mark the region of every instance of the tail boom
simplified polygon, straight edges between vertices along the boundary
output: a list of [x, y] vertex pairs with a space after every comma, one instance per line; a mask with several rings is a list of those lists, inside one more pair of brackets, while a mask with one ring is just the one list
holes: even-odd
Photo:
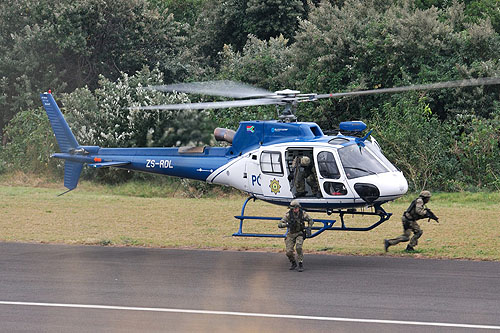
[[52, 157], [65, 160], [64, 185], [70, 191], [77, 187], [78, 182], [84, 163], [94, 168], [113, 167], [184, 178], [213, 182], [213, 178], [208, 179], [214, 172], [228, 163], [232, 158], [227, 156], [228, 148], [216, 147], [204, 147], [201, 151], [177, 148], [101, 148], [97, 146], [80, 146], [77, 141], [51, 93], [44, 93], [40, 96], [61, 151], [52, 155]]

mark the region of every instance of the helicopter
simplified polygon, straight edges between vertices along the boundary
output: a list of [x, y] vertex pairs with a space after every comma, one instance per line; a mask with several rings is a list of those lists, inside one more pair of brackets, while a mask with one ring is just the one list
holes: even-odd
[[[316, 101], [320, 99], [422, 90], [500, 84], [500, 78], [491, 77], [398, 87], [323, 94], [309, 93], [305, 94], [289, 89], [272, 92], [246, 84], [232, 81], [213, 81], [186, 83], [146, 87], [154, 90], [226, 97], [233, 100], [224, 101], [129, 107], [138, 110], [163, 110], [208, 109], [266, 105], [277, 105], [278, 120], [263, 120], [242, 121], [236, 131], [217, 127], [214, 132], [215, 140], [227, 143], [225, 147], [202, 146], [198, 147], [148, 148], [102, 148], [98, 146], [85, 146], [78, 143], [50, 91], [40, 94], [41, 99], [60, 149], [52, 157], [64, 160], [64, 186], [68, 189], [64, 194], [76, 188], [84, 165], [94, 168], [111, 167], [197, 180], [234, 187], [249, 195], [242, 207], [241, 214], [234, 217], [240, 221], [238, 231], [232, 236], [261, 237], [285, 237], [287, 234], [247, 233], [243, 231], [243, 223], [248, 220], [275, 221], [280, 217], [245, 216], [246, 205], [252, 200], [261, 200], [275, 205], [288, 206], [292, 200], [298, 200], [304, 210], [339, 215], [341, 223], [338, 227], [335, 219], [313, 219], [323, 225], [314, 229], [309, 239], [329, 230], [348, 231], [368, 231], [388, 220], [393, 215], [383, 210], [382, 205], [403, 196], [408, 191], [408, 183], [402, 172], [385, 157], [380, 146], [370, 132], [362, 136], [367, 127], [362, 121], [349, 121], [340, 123], [338, 135], [326, 135], [315, 122], [298, 122], [295, 113], [299, 103]], [[366, 227], [348, 227], [344, 219], [345, 214], [351, 215], [376, 216], [379, 220]], [[300, 192], [296, 176], [306, 168], [312, 173], [312, 177], [302, 183]]]

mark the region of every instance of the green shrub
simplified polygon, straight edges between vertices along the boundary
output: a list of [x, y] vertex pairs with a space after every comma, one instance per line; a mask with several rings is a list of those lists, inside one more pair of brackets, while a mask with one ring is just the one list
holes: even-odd
[[[454, 179], [455, 186], [460, 190], [480, 190], [485, 189], [500, 190], [500, 177], [498, 172], [500, 169], [500, 114], [492, 119], [481, 119], [475, 118], [471, 119], [467, 128], [461, 133], [451, 151], [457, 162], [456, 175], [449, 175], [450, 179]], [[457, 123], [456, 127], [459, 127]]]
[[441, 188], [445, 180], [446, 170], [451, 167], [447, 153], [451, 144], [452, 138], [425, 102], [425, 100], [410, 96], [398, 99], [394, 104], [386, 103], [381, 110], [374, 112], [372, 124], [375, 129], [374, 135], [380, 144], [385, 154], [405, 175], [408, 179], [410, 190], [432, 189]]
[[6, 135], [10, 140], [1, 152], [2, 161], [0, 164], [0, 169], [16, 169], [31, 173], [44, 173], [48, 171], [55, 171], [57, 162], [50, 158], [51, 154], [57, 151], [57, 145], [47, 117], [43, 108], [38, 108], [20, 112], [11, 120], [6, 128]]

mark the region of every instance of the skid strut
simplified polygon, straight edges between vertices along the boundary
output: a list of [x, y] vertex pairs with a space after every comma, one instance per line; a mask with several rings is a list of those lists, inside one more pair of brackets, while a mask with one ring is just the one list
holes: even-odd
[[[312, 219], [315, 223], [319, 222], [324, 225], [320, 227], [314, 227], [310, 228], [314, 231], [308, 238], [312, 238], [317, 236], [327, 230], [350, 231], [368, 231], [373, 229], [389, 219], [392, 215], [392, 213], [388, 213], [380, 206], [375, 206], [376, 212], [370, 212], [344, 211], [341, 210], [328, 212], [329, 215], [333, 213], [339, 214], [341, 223], [341, 226], [333, 226], [338, 220], [326, 219]], [[235, 216], [235, 218], [240, 220], [239, 228], [238, 232], [234, 233], [233, 236], [242, 237], [257, 237], [280, 238], [285, 238], [288, 231], [283, 234], [246, 233], [243, 232], [243, 226], [244, 220], [278, 221], [280, 221], [281, 217], [250, 216], [245, 216], [244, 212], [247, 204], [251, 199], [256, 200], [255, 196], [247, 198], [242, 207], [241, 216]], [[375, 215], [380, 217], [379, 221], [367, 227], [349, 227], [345, 226], [344, 215]]]

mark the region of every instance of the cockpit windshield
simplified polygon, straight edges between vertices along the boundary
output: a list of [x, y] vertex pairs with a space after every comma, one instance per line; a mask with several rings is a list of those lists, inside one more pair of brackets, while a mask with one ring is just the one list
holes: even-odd
[[369, 148], [369, 150], [373, 153], [381, 160], [384, 165], [390, 169], [390, 171], [395, 172], [399, 171], [382, 153], [379, 147], [369, 141], [365, 141], [365, 145]]
[[380, 163], [370, 151], [364, 147], [360, 147], [354, 144], [342, 148], [338, 150], [339, 155], [345, 172], [348, 179], [351, 179], [381, 173], [389, 172], [390, 170]]

